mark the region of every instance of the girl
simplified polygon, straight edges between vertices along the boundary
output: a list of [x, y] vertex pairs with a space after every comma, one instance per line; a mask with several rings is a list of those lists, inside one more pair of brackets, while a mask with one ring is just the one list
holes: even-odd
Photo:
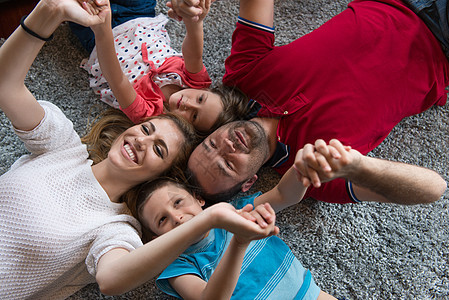
[[[108, 156], [102, 160], [101, 148], [94, 166], [71, 123], [57, 107], [47, 101], [38, 102], [24, 84], [26, 74], [41, 48], [62, 21], [72, 21], [88, 26], [104, 21], [107, 6], [102, 7], [95, 15], [88, 15], [76, 0], [42, 0], [0, 48], [0, 106], [31, 153], [20, 158], [0, 179], [0, 299], [64, 299], [87, 284], [97, 281], [101, 291], [107, 294], [118, 294], [131, 290], [155, 276], [201, 235], [215, 226], [231, 229], [237, 228], [250, 234], [260, 231], [254, 224], [236, 214], [234, 208], [218, 214], [212, 210], [206, 211], [198, 220], [205, 218], [213, 221], [206, 226], [195, 221], [156, 241], [142, 245], [140, 237], [140, 225], [130, 214], [126, 204], [120, 202], [120, 198], [126, 191], [143, 182], [151, 180], [169, 171], [175, 163], [182, 163], [179, 153], [188, 155], [195, 139], [194, 132], [186, 122], [169, 114], [154, 117], [124, 131], [117, 130], [107, 139], [112, 140], [114, 135], [120, 134], [109, 147], [107, 142], [103, 148]], [[101, 131], [100, 138], [111, 135], [111, 130]]]
[[[136, 18], [111, 29], [111, 14], [107, 15], [107, 22], [91, 27], [95, 34], [96, 47], [84, 67], [93, 77], [90, 82], [96, 93], [100, 94], [103, 101], [116, 108], [120, 108], [133, 122], [138, 123], [142, 118], [170, 111], [184, 118], [194, 126], [198, 133], [207, 134], [213, 131], [221, 125], [230, 121], [245, 117], [248, 100], [245, 95], [234, 88], [217, 87], [213, 89], [207, 89], [212, 83], [202, 61], [203, 47], [203, 21], [209, 10], [209, 5], [201, 1], [202, 14], [196, 21], [184, 20], [186, 34], [182, 47], [182, 55], [171, 48], [169, 37], [165, 29], [168, 19], [161, 14], [155, 18]], [[86, 10], [94, 14], [97, 9], [94, 4], [85, 4]]]

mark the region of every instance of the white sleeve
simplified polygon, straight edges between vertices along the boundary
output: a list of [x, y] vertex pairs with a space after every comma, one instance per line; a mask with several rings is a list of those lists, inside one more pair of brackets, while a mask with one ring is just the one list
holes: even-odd
[[58, 107], [51, 103], [46, 101], [39, 101], [40, 105], [44, 108], [45, 113], [44, 117], [38, 125], [33, 129], [29, 131], [25, 131], [14, 128], [14, 130], [17, 135], [24, 143], [27, 150], [36, 155], [56, 150], [56, 149], [61, 150], [80, 145], [81, 143], [79, 136], [75, 131], [73, 127], [73, 124]]

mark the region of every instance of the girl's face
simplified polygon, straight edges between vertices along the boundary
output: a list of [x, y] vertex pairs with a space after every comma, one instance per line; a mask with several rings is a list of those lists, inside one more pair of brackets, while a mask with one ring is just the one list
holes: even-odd
[[138, 183], [154, 179], [171, 167], [172, 163], [177, 157], [182, 145], [185, 141], [184, 135], [172, 120], [158, 118], [154, 118], [139, 125], [136, 125], [128, 129], [115, 140], [108, 154], [108, 158], [114, 169], [119, 171], [125, 179]]
[[220, 96], [207, 90], [195, 89], [187, 88], [189, 89], [183, 89], [171, 95], [168, 101], [170, 112], [174, 113], [182, 117], [192, 124], [198, 130], [202, 132], [208, 132], [217, 120], [224, 108]]
[[150, 197], [147, 200], [142, 210], [141, 221], [155, 234], [159, 236], [188, 221], [203, 211], [202, 207], [205, 201], [197, 199], [186, 190], [171, 183], [168, 184], [154, 191]]

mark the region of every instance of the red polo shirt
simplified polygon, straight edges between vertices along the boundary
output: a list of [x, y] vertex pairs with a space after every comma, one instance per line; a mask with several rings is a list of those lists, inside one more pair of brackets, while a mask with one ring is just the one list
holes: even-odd
[[[237, 86], [251, 98], [256, 100], [281, 118], [278, 129], [279, 140], [290, 146], [292, 151], [288, 161], [276, 169], [282, 175], [293, 163], [296, 151], [320, 138], [326, 141], [335, 138], [365, 154], [380, 144], [396, 124], [405, 117], [423, 112], [433, 105], [445, 105], [447, 97], [445, 88], [448, 84], [449, 64], [440, 47], [439, 43], [419, 17], [398, 0], [371, 1], [355, 0], [349, 4], [348, 8], [317, 29], [285, 46], [274, 47], [274, 33], [256, 26], [239, 21], [233, 35], [231, 55], [226, 61], [226, 73], [223, 79], [224, 84]], [[318, 189], [309, 189], [307, 195], [321, 201], [344, 203], [353, 202], [347, 192], [344, 180], [335, 180]]]

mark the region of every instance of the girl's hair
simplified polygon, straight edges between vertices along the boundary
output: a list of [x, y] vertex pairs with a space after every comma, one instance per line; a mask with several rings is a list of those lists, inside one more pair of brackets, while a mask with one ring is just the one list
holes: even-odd
[[136, 190], [134, 196], [129, 198], [127, 204], [133, 216], [141, 223], [142, 227], [142, 241], [145, 243], [157, 236], [150, 230], [148, 225], [143, 219], [142, 215], [144, 206], [148, 200], [153, 194], [157, 190], [171, 184], [176, 186], [181, 189], [183, 189], [195, 197], [195, 193], [193, 189], [191, 189], [184, 179], [178, 179], [170, 177], [161, 177], [154, 180], [140, 185]]
[[[82, 138], [82, 142], [86, 144], [90, 157], [93, 161], [95, 165], [106, 158], [111, 147], [116, 138], [126, 130], [135, 125], [122, 111], [113, 108], [109, 108], [100, 115], [92, 126], [87, 134]], [[171, 120], [181, 132], [185, 139], [177, 156], [173, 162], [170, 168], [157, 176], [162, 176], [167, 175], [179, 178], [184, 178], [183, 172], [187, 164], [190, 154], [199, 143], [199, 138], [192, 125], [182, 118], [170, 113], [160, 115], [151, 117], [145, 120], [154, 119], [164, 119]], [[139, 184], [120, 197], [121, 201], [127, 203], [129, 198], [133, 198], [139, 186]]]
[[249, 111], [249, 98], [238, 88], [234, 86], [227, 86], [221, 85], [211, 89], [210, 91], [220, 96], [224, 109], [219, 116], [217, 120], [213, 125], [208, 132], [198, 132], [198, 134], [202, 136], [207, 135], [211, 133], [221, 126], [225, 124], [233, 121], [247, 119], [247, 115]]

